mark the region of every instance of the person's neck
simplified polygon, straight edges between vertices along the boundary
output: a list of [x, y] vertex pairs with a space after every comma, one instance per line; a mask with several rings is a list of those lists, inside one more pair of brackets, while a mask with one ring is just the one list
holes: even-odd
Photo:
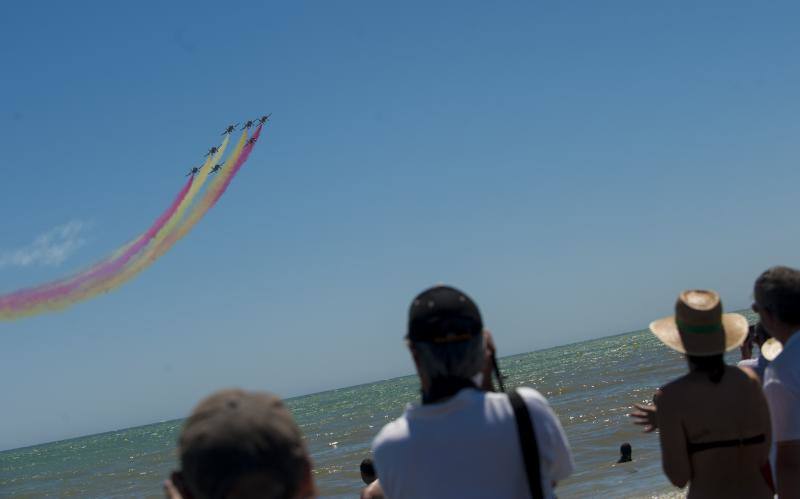
[[786, 345], [787, 342], [791, 340], [792, 337], [800, 333], [800, 327], [794, 326], [786, 328], [783, 335], [785, 337], [781, 340], [780, 340], [783, 345]]
[[774, 332], [773, 337], [785, 346], [790, 339], [797, 333], [800, 328], [794, 326], [782, 325], [778, 330]]
[[472, 380], [453, 377], [440, 377], [432, 380], [427, 387], [422, 392], [422, 401], [423, 405], [431, 404], [441, 402], [452, 397], [465, 388], [478, 388]]

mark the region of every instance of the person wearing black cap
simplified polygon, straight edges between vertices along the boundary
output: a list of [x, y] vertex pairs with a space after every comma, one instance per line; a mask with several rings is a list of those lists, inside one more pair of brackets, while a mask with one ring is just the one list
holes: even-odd
[[[409, 405], [402, 416], [384, 427], [373, 442], [374, 462], [384, 493], [393, 499], [411, 498], [474, 497], [514, 498], [527, 496], [552, 497], [554, 484], [572, 473], [573, 465], [567, 440], [559, 421], [543, 396], [532, 388], [519, 388], [514, 399], [527, 409], [525, 417], [531, 424], [519, 427], [518, 406], [512, 406], [511, 398], [505, 394], [481, 390], [483, 373], [490, 372], [486, 364], [489, 358], [482, 318], [477, 306], [465, 293], [448, 286], [437, 286], [423, 292], [414, 299], [410, 307], [407, 340], [422, 388], [422, 403]], [[538, 462], [535, 479], [531, 480], [530, 448]], [[523, 434], [531, 435], [532, 447], [521, 438]]]

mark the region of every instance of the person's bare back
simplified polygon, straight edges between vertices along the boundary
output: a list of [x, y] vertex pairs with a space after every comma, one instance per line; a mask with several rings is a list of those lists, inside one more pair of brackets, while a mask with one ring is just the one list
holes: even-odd
[[767, 483], [764, 472], [767, 468], [771, 435], [769, 414], [758, 376], [750, 370], [726, 366], [720, 382], [714, 383], [705, 372], [693, 371], [665, 386], [658, 402], [658, 425], [660, 432], [664, 470], [674, 485], [683, 486], [690, 482], [689, 498], [719, 497], [768, 498], [773, 495]]

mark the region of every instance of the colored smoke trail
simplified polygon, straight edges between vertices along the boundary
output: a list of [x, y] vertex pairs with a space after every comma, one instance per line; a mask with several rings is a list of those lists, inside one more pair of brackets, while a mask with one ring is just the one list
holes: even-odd
[[252, 136], [252, 142], [246, 140], [246, 135], [242, 136], [220, 175], [210, 185], [205, 194], [188, 218], [175, 233], [169, 235], [162, 253], [187, 234], [205, 214], [209, 210], [216, 204], [242, 166], [247, 160], [262, 130], [262, 125], [259, 125]]
[[[186, 235], [215, 203], [221, 195], [220, 188], [228, 185], [243, 163], [248, 158], [254, 144], [246, 143], [247, 137], [245, 132], [240, 138], [233, 152], [223, 168], [222, 172], [213, 180], [204, 195], [181, 226], [176, 231], [168, 233], [166, 238], [152, 245], [152, 251], [149, 251], [123, 272], [116, 276], [111, 280], [102, 284], [99, 288], [92, 291], [94, 295], [112, 290], [131, 279], [153, 263], [170, 249], [179, 240]], [[260, 125], [252, 137], [257, 137], [260, 133], [261, 127]]]
[[191, 206], [192, 202], [205, 183], [208, 178], [211, 166], [217, 164], [223, 155], [228, 145], [230, 136], [226, 135], [222, 143], [215, 154], [209, 157], [206, 162], [202, 165], [198, 174], [189, 192], [185, 198], [181, 203], [177, 211], [164, 228], [157, 236], [154, 240], [152, 245], [146, 253], [151, 252], [153, 247], [157, 245], [167, 237], [175, 228], [178, 223], [182, 218], [186, 210]]
[[128, 281], [147, 266], [139, 265], [152, 254], [159, 243], [174, 229], [186, 210], [192, 203], [193, 199], [202, 187], [208, 177], [208, 171], [211, 165], [216, 163], [224, 153], [230, 137], [226, 136], [218, 151], [205, 162], [192, 182], [188, 192], [180, 202], [175, 211], [144, 251], [139, 254], [129, 265], [123, 267], [117, 274], [113, 274], [102, 280], [92, 282], [85, 286], [78, 288], [75, 292], [39, 302], [31, 302], [22, 307], [12, 309], [0, 318], [13, 319], [36, 315], [43, 312], [60, 310], [79, 302], [86, 300], [117, 287]]
[[233, 170], [223, 181], [219, 191], [215, 193], [214, 197], [209, 207], [213, 207], [226, 190], [234, 177], [247, 159], [248, 159], [251, 152], [260, 136], [263, 125], [259, 125], [253, 135], [251, 141], [247, 143], [242, 153], [241, 159], [235, 163]]
[[[191, 230], [222, 195], [253, 149], [255, 141], [247, 141], [247, 133], [244, 132], [222, 170], [211, 182], [199, 202], [192, 206], [193, 201], [208, 179], [211, 165], [216, 164], [223, 155], [230, 138], [226, 136], [218, 151], [204, 163], [197, 175], [190, 178], [173, 203], [157, 220], [148, 231], [116, 251], [108, 258], [71, 277], [0, 297], [0, 320], [11, 320], [36, 315], [43, 312], [58, 310], [115, 289], [136, 276], [153, 263]], [[252, 138], [257, 139], [262, 129], [260, 124]], [[183, 215], [192, 207], [185, 220]]]
[[64, 297], [92, 281], [105, 279], [122, 268], [151, 241], [172, 217], [189, 192], [195, 177], [191, 176], [167, 210], [163, 212], [150, 228], [133, 242], [124, 246], [110, 257], [77, 274], [70, 278], [29, 289], [22, 290], [0, 298], [0, 307], [14, 309], [21, 309], [28, 305]]

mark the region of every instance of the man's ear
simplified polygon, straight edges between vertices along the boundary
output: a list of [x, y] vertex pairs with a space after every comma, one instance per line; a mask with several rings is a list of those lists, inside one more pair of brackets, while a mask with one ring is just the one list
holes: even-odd
[[[171, 489], [168, 484], [165, 487], [168, 497], [172, 499], [192, 499], [192, 495], [186, 486], [182, 473], [179, 471], [173, 471], [170, 477], [170, 481], [172, 486]], [[179, 494], [176, 497], [175, 494]]]
[[312, 469], [312, 465], [309, 458], [307, 456], [304, 466], [303, 478], [298, 495], [299, 498], [312, 498], [317, 497], [318, 494], [316, 488], [313, 478]]
[[774, 337], [775, 335], [774, 329], [776, 329], [777, 321], [775, 316], [769, 308], [763, 307], [759, 310], [759, 314], [762, 326], [766, 329], [769, 334]]
[[420, 379], [423, 391], [427, 390], [429, 381], [420, 368], [417, 352], [414, 347], [410, 342], [407, 342], [408, 347], [415, 365], [415, 368]]
[[408, 345], [409, 351], [418, 373], [420, 373], [419, 366], [419, 362], [418, 353], [414, 347], [413, 344], [409, 343]]

